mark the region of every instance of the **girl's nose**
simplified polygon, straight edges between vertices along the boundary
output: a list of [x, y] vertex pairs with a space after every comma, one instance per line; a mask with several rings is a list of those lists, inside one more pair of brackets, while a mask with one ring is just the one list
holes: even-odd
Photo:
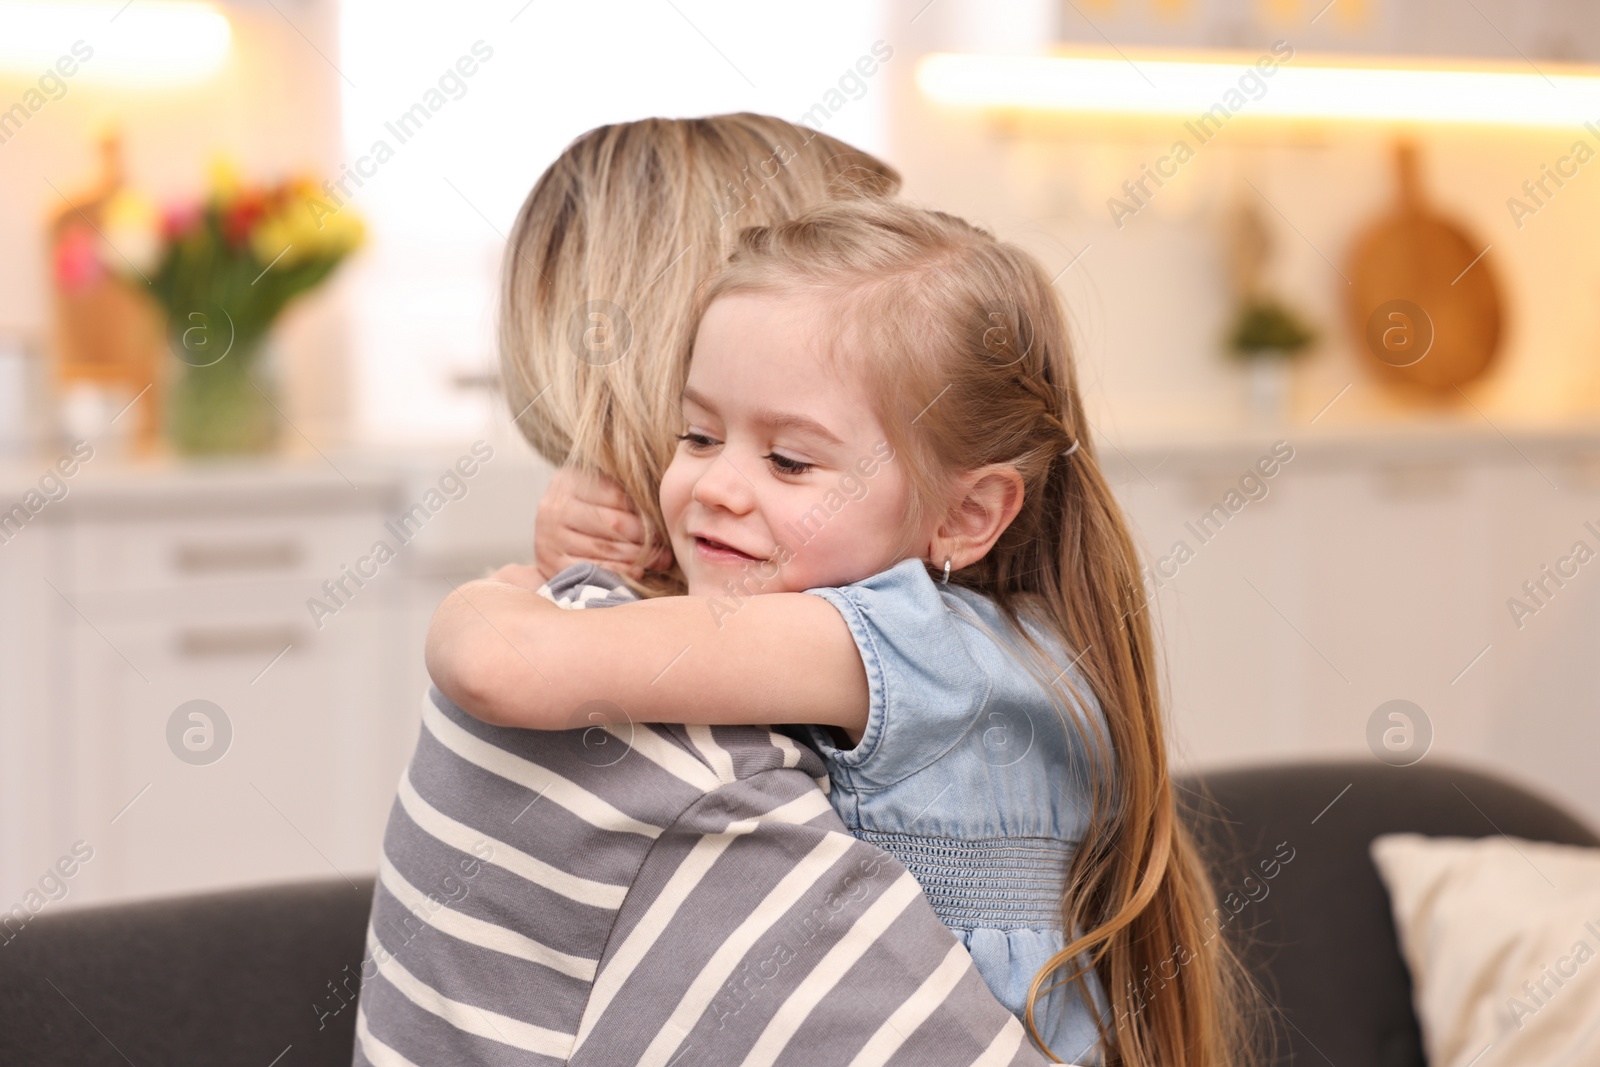
[[692, 493], [693, 500], [704, 507], [726, 510], [739, 515], [748, 512], [752, 506], [753, 496], [749, 482], [724, 452], [707, 466], [696, 481]]

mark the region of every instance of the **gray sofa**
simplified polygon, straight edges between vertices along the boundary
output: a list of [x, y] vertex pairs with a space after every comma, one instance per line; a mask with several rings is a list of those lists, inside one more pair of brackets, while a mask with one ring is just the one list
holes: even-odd
[[[1493, 777], [1436, 762], [1403, 769], [1361, 762], [1282, 765], [1212, 773], [1180, 785], [1206, 846], [1220, 894], [1234, 893], [1225, 929], [1243, 938], [1250, 968], [1269, 1005], [1261, 1022], [1263, 1038], [1274, 1046], [1268, 1063], [1424, 1067], [1420, 1037], [1386, 896], [1365, 849], [1377, 834], [1400, 831], [1474, 837], [1497, 833], [1584, 846], [1600, 844], [1593, 831], [1548, 802]], [[0, 1064], [83, 1067], [201, 1063], [218, 1067], [343, 1067], [350, 1062], [356, 991], [372, 885], [337, 880], [40, 915], [0, 950]]]
[[1186, 785], [1197, 806], [1196, 828], [1208, 842], [1214, 881], [1222, 895], [1239, 889], [1245, 876], [1286, 840], [1296, 853], [1268, 884], [1265, 896], [1242, 907], [1234, 920], [1250, 971], [1268, 1005], [1260, 1029], [1272, 1052], [1267, 1064], [1354, 1067], [1425, 1067], [1420, 1031], [1412, 1007], [1410, 978], [1400, 953], [1386, 892], [1366, 849], [1375, 836], [1398, 832], [1477, 838], [1497, 834], [1575, 845], [1600, 846], [1595, 832], [1550, 802], [1502, 780], [1461, 767], [1428, 761], [1405, 769], [1366, 762], [1285, 765], [1211, 773]]

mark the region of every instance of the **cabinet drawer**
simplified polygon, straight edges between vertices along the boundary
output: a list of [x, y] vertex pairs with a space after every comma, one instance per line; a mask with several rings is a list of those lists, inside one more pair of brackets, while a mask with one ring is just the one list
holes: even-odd
[[337, 577], [341, 566], [351, 563], [381, 537], [393, 540], [384, 530], [382, 516], [377, 511], [306, 517], [280, 518], [257, 517], [108, 521], [81, 524], [74, 532], [76, 585], [79, 591], [91, 594], [146, 591], [170, 591], [253, 582], [291, 583], [313, 587], [322, 580]]
[[[216, 886], [319, 877], [369, 868], [381, 841], [388, 806], [415, 732], [410, 714], [421, 694], [397, 691], [421, 649], [404, 643], [398, 615], [355, 607], [318, 633], [297, 613], [239, 607], [201, 615], [157, 608], [141, 619], [70, 625], [67, 638], [79, 670], [70, 685], [68, 706], [55, 716], [54, 765], [70, 803], [58, 837], [95, 831], [96, 858], [88, 880], [73, 889], [84, 900], [185, 892]], [[193, 699], [208, 701], [222, 711], [213, 740], [223, 742], [211, 761], [187, 762], [177, 753], [171, 732], [174, 713]]]

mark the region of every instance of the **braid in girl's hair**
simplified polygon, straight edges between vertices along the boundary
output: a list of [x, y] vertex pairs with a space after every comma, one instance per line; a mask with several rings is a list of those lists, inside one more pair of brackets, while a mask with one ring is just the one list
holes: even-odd
[[[1138, 557], [1125, 517], [1103, 475], [1080, 399], [1064, 313], [1042, 268], [1029, 255], [954, 217], [889, 202], [861, 202], [820, 207], [788, 223], [745, 231], [727, 267], [701, 294], [701, 308], [721, 294], [754, 289], [812, 293], [828, 303], [836, 356], [854, 360], [843, 372], [864, 374], [898, 462], [904, 462], [913, 493], [903, 555], [911, 555], [910, 532], [949, 507], [954, 474], [991, 464], [1010, 464], [1024, 480], [1023, 507], [986, 556], [949, 578], [991, 597], [1022, 638], [1034, 661], [1026, 665], [1055, 693], [1063, 728], [1078, 732], [1091, 764], [1092, 820], [1067, 874], [1061, 913], [1068, 944], [1040, 969], [1029, 992], [1027, 1023], [1035, 1042], [1034, 1005], [1050, 988], [1063, 984], [1087, 997], [1083, 979], [1092, 969], [1108, 995], [1111, 1020], [1101, 1029], [1109, 1061], [1128, 1067], [1234, 1067], [1254, 1055], [1246, 1033], [1246, 979], [1231, 948], [1215, 932], [1216, 898], [1189, 830], [1179, 821], [1168, 766], [1154, 642]], [[1062, 641], [1087, 692], [1080, 692], [1019, 623], [1024, 614]], [[1097, 701], [1105, 721], [1080, 713]]]

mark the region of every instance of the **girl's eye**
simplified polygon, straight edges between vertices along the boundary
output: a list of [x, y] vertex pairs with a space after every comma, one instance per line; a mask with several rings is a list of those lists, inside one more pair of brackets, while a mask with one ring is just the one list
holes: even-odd
[[679, 440], [687, 443], [691, 451], [701, 451], [714, 446], [717, 442], [708, 436], [690, 431], [686, 433], [676, 435]]
[[763, 457], [771, 462], [776, 470], [783, 474], [794, 475], [804, 474], [812, 470], [815, 465], [811, 463], [800, 461], [775, 453], [770, 453]]

